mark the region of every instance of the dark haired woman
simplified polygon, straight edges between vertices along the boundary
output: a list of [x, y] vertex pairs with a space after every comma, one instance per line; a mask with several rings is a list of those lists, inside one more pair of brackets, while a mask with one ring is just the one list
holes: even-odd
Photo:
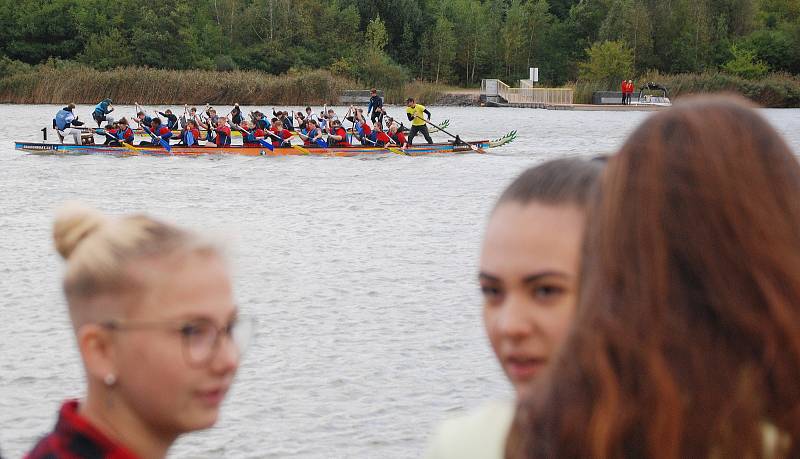
[[[577, 159], [560, 159], [529, 169], [517, 178], [500, 197], [490, 217], [481, 254], [479, 280], [484, 299], [483, 312], [485, 330], [498, 361], [519, 396], [523, 393], [528, 383], [538, 377], [564, 338], [575, 310], [580, 247], [585, 224], [585, 205], [603, 166], [600, 162]], [[503, 454], [506, 436], [513, 417], [513, 402], [493, 402], [464, 417], [444, 423], [431, 443], [427, 457], [433, 459], [501, 458]]]
[[663, 458], [796, 457], [800, 454], [800, 273], [800, 166], [789, 148], [770, 125], [743, 99], [720, 97], [697, 98], [647, 119], [630, 137], [616, 156], [610, 160], [602, 184], [602, 196], [588, 212], [593, 225], [587, 232], [576, 322], [547, 375], [536, 383], [520, 407], [508, 446], [509, 456], [538, 458], [635, 457]]

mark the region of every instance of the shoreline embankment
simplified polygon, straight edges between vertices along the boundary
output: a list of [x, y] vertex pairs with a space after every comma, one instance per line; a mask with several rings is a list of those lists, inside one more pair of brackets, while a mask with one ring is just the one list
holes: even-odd
[[[42, 65], [0, 77], [0, 103], [25, 104], [94, 104], [108, 96], [118, 105], [139, 103], [145, 105], [201, 105], [205, 104], [265, 106], [342, 105], [340, 98], [345, 91], [366, 89], [364, 84], [332, 73], [327, 70], [314, 70], [275, 75], [257, 71], [170, 70], [133, 67], [101, 71], [80, 65]], [[642, 75], [638, 81], [655, 81], [667, 87], [672, 100], [691, 94], [721, 92], [738, 93], [764, 107], [775, 108], [800, 108], [800, 77], [787, 74], [770, 74], [758, 80], [749, 80], [720, 72], [708, 72], [700, 74], [665, 75], [654, 73]], [[480, 90], [475, 88], [460, 88], [412, 80], [399, 87], [383, 88], [386, 104], [402, 104], [408, 96], [426, 105], [437, 106], [480, 106]], [[592, 91], [609, 89], [605, 83], [579, 82], [566, 85], [574, 90], [573, 104], [590, 104]]]

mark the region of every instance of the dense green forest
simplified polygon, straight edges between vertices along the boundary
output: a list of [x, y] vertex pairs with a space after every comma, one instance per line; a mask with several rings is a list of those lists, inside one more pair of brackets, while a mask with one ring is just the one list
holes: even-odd
[[0, 16], [0, 77], [54, 59], [77, 62], [101, 70], [130, 66], [170, 69], [258, 70], [273, 74], [295, 73], [315, 69], [329, 69], [332, 73], [371, 86], [394, 87], [413, 79], [467, 86], [477, 85], [481, 78], [500, 78], [510, 82], [527, 76], [529, 67], [539, 67], [542, 84], [559, 85], [572, 81], [612, 81], [656, 71], [665, 74], [718, 72], [753, 80], [774, 72], [800, 75], [800, 0], [305, 0], [210, 0], [161, 2], [80, 0], [0, 0], [5, 15]]

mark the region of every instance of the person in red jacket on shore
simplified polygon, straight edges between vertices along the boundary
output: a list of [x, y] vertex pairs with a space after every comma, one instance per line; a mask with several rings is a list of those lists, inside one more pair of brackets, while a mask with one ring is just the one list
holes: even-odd
[[628, 84], [627, 80], [622, 80], [620, 88], [621, 88], [622, 97], [621, 102], [622, 105], [626, 105], [628, 90]]
[[633, 94], [635, 90], [634, 88], [634, 84], [632, 80], [627, 80], [628, 85], [628, 89], [627, 104], [629, 105], [631, 104], [632, 94]]

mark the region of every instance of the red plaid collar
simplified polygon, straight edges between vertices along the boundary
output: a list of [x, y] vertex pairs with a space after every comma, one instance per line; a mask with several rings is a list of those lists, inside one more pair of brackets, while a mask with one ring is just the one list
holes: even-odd
[[54, 454], [59, 458], [72, 459], [90, 458], [95, 459], [139, 459], [136, 455], [124, 447], [114, 442], [94, 426], [85, 418], [78, 414], [78, 400], [69, 400], [62, 405], [54, 431], [40, 441], [25, 459], [34, 459], [50, 457]]

